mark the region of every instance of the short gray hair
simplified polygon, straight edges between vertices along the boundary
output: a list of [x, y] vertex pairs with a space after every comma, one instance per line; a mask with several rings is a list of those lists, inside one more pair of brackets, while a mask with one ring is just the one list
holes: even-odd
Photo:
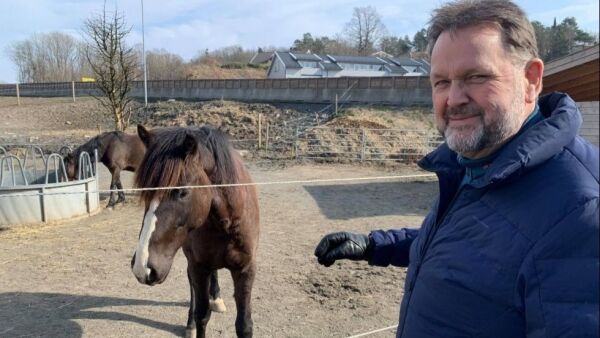
[[428, 52], [430, 56], [437, 40], [444, 31], [454, 32], [459, 29], [481, 24], [491, 24], [496, 26], [501, 33], [505, 51], [510, 55], [523, 62], [538, 57], [538, 49], [534, 29], [523, 10], [511, 1], [505, 0], [455, 0], [433, 11], [427, 34], [428, 40]]

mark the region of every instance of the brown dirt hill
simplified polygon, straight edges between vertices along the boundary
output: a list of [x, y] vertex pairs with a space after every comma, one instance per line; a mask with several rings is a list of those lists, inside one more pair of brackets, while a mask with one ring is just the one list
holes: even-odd
[[244, 65], [240, 65], [241, 68], [224, 68], [217, 64], [197, 64], [193, 65], [189, 65], [186, 71], [188, 80], [189, 79], [266, 79], [267, 71], [266, 67], [256, 68], [249, 67]]
[[[235, 140], [247, 140], [236, 144], [238, 148], [251, 150], [257, 147], [259, 114], [261, 116], [262, 136], [264, 143], [268, 125], [271, 150], [276, 149], [278, 141], [283, 150], [289, 153], [292, 140], [299, 131], [304, 135], [314, 135], [335, 144], [339, 128], [391, 129], [410, 130], [431, 130], [433, 125], [431, 115], [421, 109], [413, 109], [393, 107], [351, 107], [340, 110], [337, 116], [333, 116], [332, 106], [312, 104], [289, 104], [249, 103], [218, 100], [198, 102], [176, 101], [151, 102], [147, 109], [142, 109], [140, 103], [136, 103], [135, 113], [130, 122], [129, 132], [134, 133], [136, 124], [140, 123], [150, 127], [179, 126], [195, 126], [208, 125], [218, 128], [228, 134]], [[78, 145], [99, 133], [113, 129], [112, 117], [105, 114], [102, 107], [92, 98], [80, 98], [74, 103], [65, 98], [25, 98], [20, 106], [16, 106], [13, 98], [0, 98], [0, 144], [31, 143], [59, 146], [66, 145]], [[348, 136], [346, 142], [351, 143], [349, 147], [354, 148], [361, 142], [359, 137]], [[318, 126], [329, 127], [326, 129], [314, 128]]]

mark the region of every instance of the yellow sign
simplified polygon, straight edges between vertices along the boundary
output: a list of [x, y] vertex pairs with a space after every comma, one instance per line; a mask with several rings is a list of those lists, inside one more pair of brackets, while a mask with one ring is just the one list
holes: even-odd
[[95, 82], [95, 78], [87, 77], [82, 77], [81, 80], [81, 82]]

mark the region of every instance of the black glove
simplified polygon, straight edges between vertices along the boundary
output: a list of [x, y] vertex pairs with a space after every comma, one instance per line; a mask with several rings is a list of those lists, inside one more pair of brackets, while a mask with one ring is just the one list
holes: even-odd
[[329, 234], [322, 238], [315, 250], [315, 255], [318, 259], [318, 263], [328, 267], [332, 265], [337, 259], [364, 260], [369, 260], [371, 253], [372, 241], [367, 235], [344, 232], [339, 232], [335, 233]]

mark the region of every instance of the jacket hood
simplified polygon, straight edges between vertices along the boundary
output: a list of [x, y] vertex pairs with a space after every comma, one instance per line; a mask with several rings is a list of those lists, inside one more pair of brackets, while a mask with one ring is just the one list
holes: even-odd
[[[575, 138], [582, 122], [581, 115], [574, 101], [567, 94], [556, 92], [539, 98], [538, 104], [544, 119], [518, 135], [504, 146], [487, 171], [485, 176], [480, 185], [484, 185], [501, 181], [515, 174], [519, 174], [542, 163], [558, 153]], [[457, 153], [449, 149], [445, 143], [419, 161], [418, 165], [425, 170], [436, 172], [461, 169], [456, 159]]]

